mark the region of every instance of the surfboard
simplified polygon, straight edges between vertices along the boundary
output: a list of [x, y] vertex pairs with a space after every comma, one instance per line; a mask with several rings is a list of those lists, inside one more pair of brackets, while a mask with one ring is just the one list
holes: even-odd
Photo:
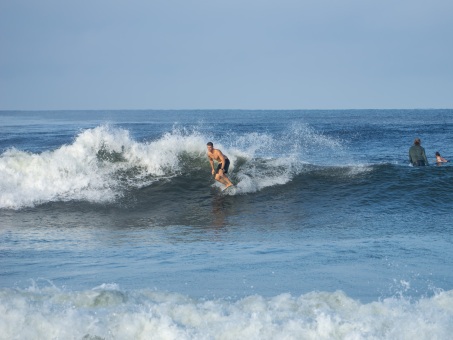
[[232, 186], [226, 187], [222, 189], [222, 193], [229, 194], [234, 194], [236, 192], [236, 188], [233, 184]]

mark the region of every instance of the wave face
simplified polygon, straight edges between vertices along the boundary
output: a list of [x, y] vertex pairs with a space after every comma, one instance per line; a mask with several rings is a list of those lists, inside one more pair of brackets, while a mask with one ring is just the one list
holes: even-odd
[[[113, 203], [132, 190], [151, 186], [162, 181], [174, 181], [175, 185], [182, 185], [177, 179], [184, 178], [183, 182], [192, 181], [202, 188], [211, 185], [210, 169], [206, 154], [206, 142], [213, 137], [193, 130], [175, 128], [152, 141], [138, 142], [133, 139], [128, 130], [103, 125], [84, 131], [77, 135], [71, 144], [59, 146], [56, 150], [33, 153], [11, 148], [5, 151], [0, 158], [0, 208], [15, 209], [30, 207], [49, 202], [85, 201], [95, 203]], [[243, 194], [256, 192], [271, 186], [286, 184], [303, 171], [304, 167], [319, 153], [327, 151], [339, 153], [344, 152], [337, 141], [317, 133], [307, 125], [300, 124], [294, 126], [283, 135], [276, 136], [269, 133], [257, 133], [229, 134], [224, 138], [227, 142], [215, 144], [233, 161], [229, 172], [237, 187], [233, 194]]]

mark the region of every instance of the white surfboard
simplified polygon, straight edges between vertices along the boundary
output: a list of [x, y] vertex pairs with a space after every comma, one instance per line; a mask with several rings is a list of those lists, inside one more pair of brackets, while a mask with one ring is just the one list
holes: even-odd
[[226, 187], [222, 189], [222, 193], [227, 194], [235, 194], [236, 192], [236, 188], [233, 184], [232, 186]]

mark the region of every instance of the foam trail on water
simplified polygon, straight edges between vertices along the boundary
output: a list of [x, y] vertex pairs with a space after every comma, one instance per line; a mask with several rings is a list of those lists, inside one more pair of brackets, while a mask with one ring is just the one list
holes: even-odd
[[115, 284], [100, 286], [90, 290], [72, 292], [62, 291], [55, 287], [41, 288], [34, 287], [28, 290], [0, 289], [0, 339], [25, 339], [48, 338], [75, 339], [273, 339], [281, 338], [290, 339], [364, 339], [448, 339], [453, 331], [453, 291], [441, 292], [430, 298], [421, 298], [417, 301], [410, 301], [403, 298], [390, 298], [382, 301], [363, 304], [349, 297], [342, 292], [313, 292], [298, 296], [283, 294], [273, 297], [254, 295], [236, 301], [228, 300], [197, 300], [182, 295], [149, 290], [123, 291]]

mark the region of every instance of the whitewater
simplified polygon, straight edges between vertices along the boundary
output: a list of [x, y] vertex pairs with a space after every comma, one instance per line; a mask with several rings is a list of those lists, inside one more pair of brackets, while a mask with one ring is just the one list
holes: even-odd
[[75, 293], [66, 292], [53, 288], [39, 290], [35, 288], [20, 292], [1, 291], [2, 304], [0, 310], [4, 316], [0, 322], [0, 327], [3, 331], [0, 339], [39, 339], [44, 338], [67, 339], [145, 339], [149, 338], [162, 339], [274, 339], [278, 338], [293, 339], [379, 339], [383, 338], [402, 339], [448, 339], [453, 329], [451, 321], [452, 314], [453, 292], [441, 293], [430, 299], [424, 298], [414, 303], [406, 300], [392, 298], [364, 305], [341, 292], [321, 293], [314, 292], [295, 297], [287, 293], [270, 298], [254, 295], [236, 301], [220, 300], [195, 300], [182, 295], [145, 291], [123, 292], [113, 285]]

